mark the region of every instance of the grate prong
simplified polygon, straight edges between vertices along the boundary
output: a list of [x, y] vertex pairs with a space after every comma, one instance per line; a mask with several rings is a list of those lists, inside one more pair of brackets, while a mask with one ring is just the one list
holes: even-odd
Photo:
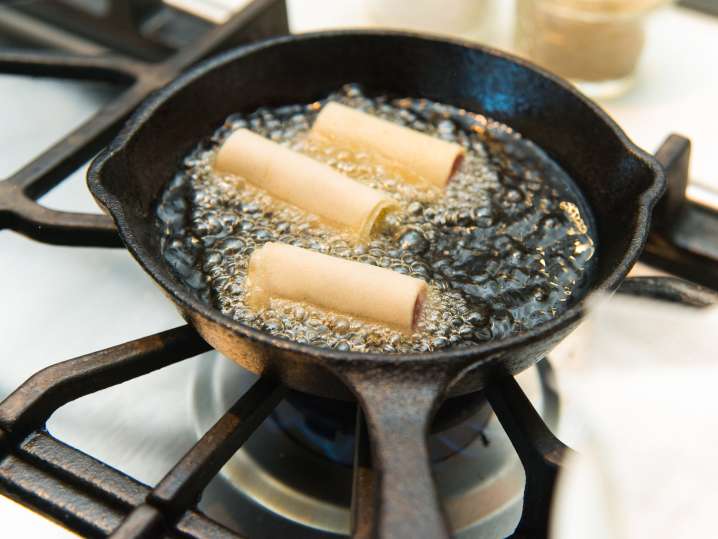
[[0, 427], [16, 440], [43, 426], [51, 414], [61, 406], [80, 397], [143, 375], [209, 350], [210, 346], [189, 325], [176, 328], [53, 365], [32, 376], [0, 404]]
[[560, 466], [564, 462], [569, 449], [553, 435], [525, 394], [516, 380], [512, 376], [496, 380], [484, 390], [490, 404], [510, 439], [525, 469], [526, 481], [521, 519], [512, 539], [543, 539], [547, 537], [552, 497]]
[[371, 538], [372, 524], [374, 517], [374, 504], [376, 493], [376, 479], [371, 464], [371, 455], [367, 425], [360, 407], [357, 407], [353, 482], [351, 504], [351, 527], [353, 539], [367, 539]]
[[217, 422], [174, 467], [159, 483], [147, 498], [147, 503], [138, 506], [112, 535], [112, 539], [139, 539], [152, 536], [157, 531], [158, 521], [150, 515], [149, 509], [171, 521], [175, 520], [188, 509], [196, 505], [204, 489], [225, 463], [241, 446], [272, 411], [286, 394], [286, 388], [266, 378], [262, 378], [253, 385]]
[[153, 539], [161, 536], [161, 532], [163, 527], [163, 516], [159, 510], [147, 504], [142, 504], [134, 509], [130, 514], [112, 534], [111, 539]]
[[112, 219], [108, 215], [61, 211], [48, 208], [27, 197], [18, 188], [16, 196], [2, 197], [3, 186], [0, 182], [0, 197], [5, 201], [9, 201], [8, 207], [4, 209], [0, 206], [0, 229], [6, 228], [14, 230], [30, 238], [50, 244], [73, 246], [96, 247], [124, 247], [123, 243], [119, 237]]
[[91, 81], [103, 81], [128, 86], [140, 78], [144, 64], [119, 55], [111, 54], [92, 56], [53, 51], [15, 50], [0, 50], [0, 73], [17, 75], [51, 77]]

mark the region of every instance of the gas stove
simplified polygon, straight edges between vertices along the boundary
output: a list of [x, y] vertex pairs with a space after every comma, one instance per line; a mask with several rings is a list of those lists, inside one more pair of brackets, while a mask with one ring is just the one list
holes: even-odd
[[[357, 405], [300, 394], [253, 375], [213, 351], [180, 317], [123, 250], [110, 219], [98, 213], [83, 183], [86, 163], [106, 144], [140, 101], [198, 60], [239, 43], [288, 31], [286, 6], [279, 0], [254, 0], [235, 11], [214, 6], [210, 14], [186, 11], [188, 2], [133, 1], [105, 3], [106, 11], [86, 11], [91, 2], [19, 3], [0, 12], [3, 40], [9, 45], [0, 51], [0, 92], [14, 103], [4, 107], [3, 147], [11, 149], [0, 161], [0, 238], [6, 285], [2, 290], [3, 372], [0, 381], [0, 493], [83, 536], [144, 537], [367, 537], [372, 534], [376, 504], [370, 442]], [[447, 400], [438, 411], [428, 438], [429, 456], [442, 507], [456, 538], [546, 538], [554, 484], [568, 449], [556, 436], [561, 408], [549, 359], [519, 376], [497, 380], [483, 392]], [[715, 302], [715, 295], [694, 283], [718, 290], [718, 215], [706, 201], [687, 197], [691, 145], [686, 138], [672, 134], [655, 153], [667, 171], [670, 187], [655, 217], [653, 231], [643, 259], [646, 265], [681, 278], [647, 277], [627, 281], [621, 292], [701, 307]]]

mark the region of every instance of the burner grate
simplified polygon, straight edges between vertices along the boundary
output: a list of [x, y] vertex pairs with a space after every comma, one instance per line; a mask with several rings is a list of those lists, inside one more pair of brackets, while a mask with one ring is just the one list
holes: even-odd
[[[261, 379], [238, 400], [153, 489], [52, 437], [45, 429], [45, 423], [56, 410], [70, 401], [187, 359], [211, 349], [190, 326], [184, 326], [53, 365], [33, 376], [0, 404], [0, 442], [4, 456], [0, 462], [0, 491], [86, 536], [130, 539], [176, 533], [198, 538], [238, 536], [201, 514], [195, 507], [206, 485], [282, 399], [287, 389], [265, 378]], [[492, 407], [512, 440], [527, 471], [527, 484], [524, 513], [515, 537], [545, 537], [550, 498], [560, 461], [566, 449], [551, 433], [513, 378], [505, 378], [485, 390]], [[365, 424], [359, 421], [353, 504], [355, 537], [366, 537], [372, 528], [374, 488]]]
[[[111, 534], [134, 508], [141, 508], [152, 492], [149, 488], [77, 450], [66, 445], [49, 435], [44, 426], [49, 417], [64, 404], [86, 395], [149, 373], [209, 350], [209, 346], [187, 325], [53, 365], [37, 373], [0, 404], [0, 438], [5, 456], [0, 464], [0, 486], [5, 493], [84, 535], [97, 537]], [[186, 478], [176, 484], [183, 486], [190, 480], [201, 491], [201, 482], [217, 461], [218, 452], [230, 450], [238, 435], [255, 425], [271, 411], [282, 391], [266, 381], [251, 390], [217, 423], [221, 428], [205, 435], [210, 441], [201, 440], [180, 464], [166, 477], [171, 481]], [[187, 515], [175, 512], [176, 527], [182, 526], [196, 531], [190, 536], [199, 537], [211, 536], [208, 532], [218, 526], [200, 514]], [[194, 471], [181, 468], [188, 461], [202, 461], [203, 466]], [[185, 486], [177, 499], [191, 506], [197, 501], [188, 498]], [[250, 420], [238, 430], [234, 428], [245, 413]]]
[[[152, 537], [237, 538], [236, 534], [205, 516], [195, 507], [207, 484], [281, 400], [287, 389], [268, 379], [261, 379], [235, 403], [153, 489], [51, 436], [44, 427], [50, 415], [68, 402], [184, 360], [211, 349], [190, 326], [183, 326], [53, 365], [31, 377], [0, 405], [0, 491], [84, 536], [130, 538]], [[124, 88], [119, 97], [102, 108], [96, 115], [8, 179], [0, 182], [0, 229], [10, 229], [42, 242], [69, 246], [122, 247], [109, 216], [50, 210], [36, 201], [105, 146], [131, 112], [150, 92], [166, 83], [191, 64], [219, 50], [238, 43], [287, 31], [286, 7], [280, 0], [256, 0], [221, 26], [211, 29], [189, 47], [182, 48], [157, 64], [115, 54], [86, 57], [73, 53], [0, 51], [0, 72], [112, 82]], [[568, 449], [549, 430], [514, 378], [499, 379], [485, 389], [486, 397], [511, 440], [527, 473], [523, 513], [513, 539], [546, 537], [551, 498], [556, 477]], [[689, 145], [687, 140], [673, 136], [658, 154], [671, 179], [670, 193], [660, 212], [647, 252], [648, 261], [718, 288], [717, 272], [704, 271], [709, 260], [695, 252], [696, 245], [709, 246], [716, 236], [706, 235], [718, 221], [715, 215], [685, 200]], [[374, 534], [377, 503], [376, 484], [366, 423], [358, 410], [352, 503], [353, 537], [364, 538]], [[715, 303], [714, 295], [678, 280], [647, 280], [627, 281], [625, 292], [696, 304]], [[680, 219], [692, 219], [698, 210], [710, 224], [698, 229], [706, 234], [680, 243], [682, 231], [674, 225]]]
[[686, 197], [686, 189], [688, 185], [691, 144], [688, 139], [675, 134], [668, 137], [656, 153], [656, 157], [665, 169], [668, 186], [666, 194], [656, 209], [652, 231], [645, 249], [642, 259], [649, 264], [689, 280], [714, 289], [718, 289], [718, 211]]
[[181, 49], [162, 63], [148, 63], [115, 54], [87, 56], [64, 52], [36, 52], [0, 50], [0, 73], [35, 76], [58, 77], [114, 83], [125, 88], [119, 96], [104, 106], [92, 117], [10, 177], [0, 182], [0, 229], [11, 229], [42, 242], [61, 245], [100, 247], [123, 247], [109, 216], [50, 210], [35, 201], [90, 159], [110, 141], [130, 114], [151, 92], [167, 83], [192, 64], [223, 49], [263, 37], [288, 33], [286, 6], [282, 0], [256, 0], [225, 23], [207, 32], [189, 46]]

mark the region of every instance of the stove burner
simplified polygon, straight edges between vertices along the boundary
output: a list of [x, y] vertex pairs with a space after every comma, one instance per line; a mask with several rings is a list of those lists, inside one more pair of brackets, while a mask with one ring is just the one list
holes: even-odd
[[[215, 481], [207, 489], [200, 507], [210, 516], [245, 536], [258, 539], [282, 536], [315, 538], [327, 533], [345, 535], [349, 533], [355, 434], [356, 407], [354, 403], [334, 401], [291, 391], [284, 400], [220, 472], [223, 481]], [[518, 523], [524, 486], [524, 475], [521, 463], [510, 441], [483, 395], [475, 394], [448, 400], [437, 414], [429, 439], [437, 487], [452, 527], [464, 539], [491, 539], [508, 536]], [[200, 437], [237, 395], [250, 387], [257, 377], [217, 353], [197, 366], [191, 412], [195, 418], [195, 431]], [[537, 409], [544, 410], [551, 427], [555, 426], [557, 403], [545, 380], [550, 367], [544, 364], [517, 377], [521, 386]]]
[[[332, 400], [294, 391], [289, 393], [282, 403], [276, 408], [271, 417], [286, 434], [308, 449], [337, 463], [352, 468], [354, 457], [354, 447], [357, 411], [355, 403]], [[487, 444], [486, 436], [483, 432], [492, 414], [490, 407], [482, 392], [449, 399], [443, 403], [437, 412], [428, 441], [432, 461], [437, 462], [459, 452], [479, 436]]]
[[349, 467], [353, 466], [354, 442], [356, 423], [356, 405], [352, 403], [327, 399], [293, 391], [287, 395], [270, 417], [284, 433], [297, 443], [320, 456], [328, 459], [333, 462]]

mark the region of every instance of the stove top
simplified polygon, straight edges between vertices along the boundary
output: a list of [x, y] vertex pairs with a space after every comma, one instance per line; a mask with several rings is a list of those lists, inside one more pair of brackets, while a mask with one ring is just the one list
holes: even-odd
[[[14, 96], [0, 135], [5, 149], [0, 164], [0, 225], [6, 283], [1, 292], [7, 305], [30, 305], [27, 310], [0, 309], [1, 327], [19, 329], [4, 335], [6, 358], [0, 383], [0, 492], [83, 535], [125, 537], [171, 536], [210, 537], [368, 537], [373, 524], [373, 477], [366, 430], [355, 406], [313, 399], [254, 377], [207, 347], [121, 248], [109, 219], [99, 213], [84, 185], [85, 164], [111, 137], [134, 107], [150, 92], [199, 59], [236, 43], [288, 31], [284, 2], [256, 0], [218, 25], [154, 1], [134, 0], [118, 11], [96, 15], [81, 25], [62, 26], [67, 12], [40, 13], [31, 4], [2, 9], [3, 35], [34, 49], [0, 49], [0, 94]], [[457, 538], [545, 537], [554, 482], [567, 448], [551, 433], [557, 426], [559, 400], [552, 387], [550, 363], [545, 360], [519, 377], [501, 380], [470, 400], [447, 402], [429, 440], [432, 468], [449, 522]], [[668, 172], [671, 187], [659, 211], [644, 260], [653, 266], [718, 290], [718, 220], [712, 208], [685, 197], [691, 145], [684, 137], [671, 136], [656, 154]], [[623, 292], [700, 306], [715, 301], [710, 292], [682, 280], [648, 278], [626, 282]], [[107, 21], [120, 18], [119, 32], [107, 32]], [[83, 2], [56, 2], [72, 10]]]

